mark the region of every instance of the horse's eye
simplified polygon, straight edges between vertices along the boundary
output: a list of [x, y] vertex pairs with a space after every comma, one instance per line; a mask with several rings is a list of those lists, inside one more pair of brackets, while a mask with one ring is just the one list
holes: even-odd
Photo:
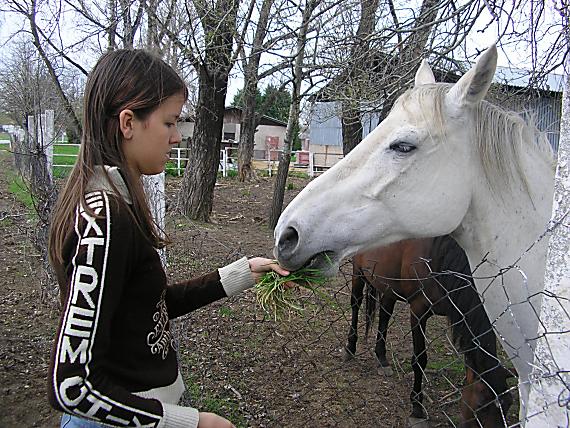
[[412, 144], [407, 142], [398, 141], [393, 143], [392, 143], [389, 148], [394, 151], [401, 153], [409, 153], [416, 149], [417, 148], [416, 146]]

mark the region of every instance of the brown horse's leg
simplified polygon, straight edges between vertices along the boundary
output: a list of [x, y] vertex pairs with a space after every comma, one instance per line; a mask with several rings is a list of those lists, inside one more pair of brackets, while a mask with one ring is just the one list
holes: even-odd
[[422, 384], [425, 368], [427, 364], [427, 355], [425, 341], [425, 332], [427, 320], [429, 317], [425, 310], [415, 312], [413, 302], [411, 308], [411, 323], [413, 342], [413, 352], [411, 365], [414, 373], [414, 377], [413, 388], [410, 397], [412, 404], [412, 412], [411, 416], [415, 418], [426, 419], [427, 415], [422, 403], [423, 401]]
[[363, 298], [363, 291], [365, 284], [365, 282], [361, 275], [354, 274], [352, 281], [351, 302], [352, 315], [351, 324], [349, 331], [347, 343], [343, 352], [343, 361], [347, 361], [354, 357], [356, 350], [357, 341], [358, 337], [357, 333], [358, 325], [358, 314]]
[[380, 367], [383, 368], [382, 373], [386, 375], [392, 375], [390, 365], [386, 357], [386, 342], [388, 327], [394, 308], [396, 300], [390, 297], [383, 297], [380, 302], [378, 332], [375, 349], [375, 354]]

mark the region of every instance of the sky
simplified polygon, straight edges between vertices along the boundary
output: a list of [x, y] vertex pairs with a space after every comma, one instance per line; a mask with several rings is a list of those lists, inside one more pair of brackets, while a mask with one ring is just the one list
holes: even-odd
[[[483, 23], [493, 21], [491, 16], [485, 9], [480, 27], [471, 33], [465, 46], [469, 55], [483, 50], [492, 44], [497, 40], [498, 28], [497, 24], [489, 25], [483, 32]], [[506, 46], [505, 50], [499, 49], [498, 65], [505, 67], [527, 68], [532, 68], [532, 63], [529, 50], [516, 46]], [[0, 59], [4, 57], [7, 51], [7, 41], [10, 36], [23, 26], [23, 20], [15, 16], [0, 12]], [[243, 84], [243, 80], [239, 75], [237, 65], [232, 72], [232, 76], [229, 82], [226, 104], [230, 104], [238, 90], [242, 88]], [[539, 46], [539, 51], [549, 48], [555, 35], [551, 34], [540, 35]], [[85, 64], [92, 65], [96, 59], [96, 55], [83, 52], [80, 56], [79, 61], [82, 65]], [[546, 8], [545, 20], [550, 21], [558, 19], [556, 14], [550, 6]], [[74, 31], [70, 30], [64, 33], [64, 37], [73, 41]], [[71, 24], [64, 23], [64, 27], [71, 28]], [[555, 71], [561, 75], [564, 71], [559, 69]]]

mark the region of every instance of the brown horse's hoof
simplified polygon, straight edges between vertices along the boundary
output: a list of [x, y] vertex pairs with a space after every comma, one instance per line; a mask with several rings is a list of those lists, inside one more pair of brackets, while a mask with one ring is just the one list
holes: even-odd
[[394, 373], [392, 367], [390, 366], [378, 366], [377, 371], [378, 375], [389, 377], [393, 376]]
[[341, 358], [342, 362], [348, 362], [354, 359], [355, 358], [354, 354], [349, 351], [345, 348], [344, 347], [341, 351]]
[[428, 419], [423, 419], [417, 418], [410, 416], [407, 420], [407, 427], [410, 428], [430, 428], [430, 424]]

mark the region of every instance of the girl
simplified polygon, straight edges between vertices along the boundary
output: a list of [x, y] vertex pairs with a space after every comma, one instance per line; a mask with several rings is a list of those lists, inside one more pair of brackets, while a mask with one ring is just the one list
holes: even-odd
[[78, 160], [59, 198], [52, 222], [49, 253], [60, 286], [63, 311], [52, 353], [49, 377], [49, 399], [52, 406], [65, 412], [61, 425], [67, 427], [230, 427], [232, 423], [217, 415], [177, 405], [185, 388], [177, 364], [175, 344], [168, 321], [224, 297], [233, 295], [252, 286], [265, 271], [273, 270], [282, 275], [289, 273], [272, 261], [264, 258], [242, 259], [201, 277], [169, 286], [156, 249], [166, 244], [152, 220], [140, 180], [141, 174], [156, 174], [162, 172], [168, 159], [171, 146], [182, 139], [175, 125], [187, 96], [186, 86], [177, 73], [159, 58], [140, 50], [120, 50], [105, 54], [94, 67], [86, 83], [82, 143]]

